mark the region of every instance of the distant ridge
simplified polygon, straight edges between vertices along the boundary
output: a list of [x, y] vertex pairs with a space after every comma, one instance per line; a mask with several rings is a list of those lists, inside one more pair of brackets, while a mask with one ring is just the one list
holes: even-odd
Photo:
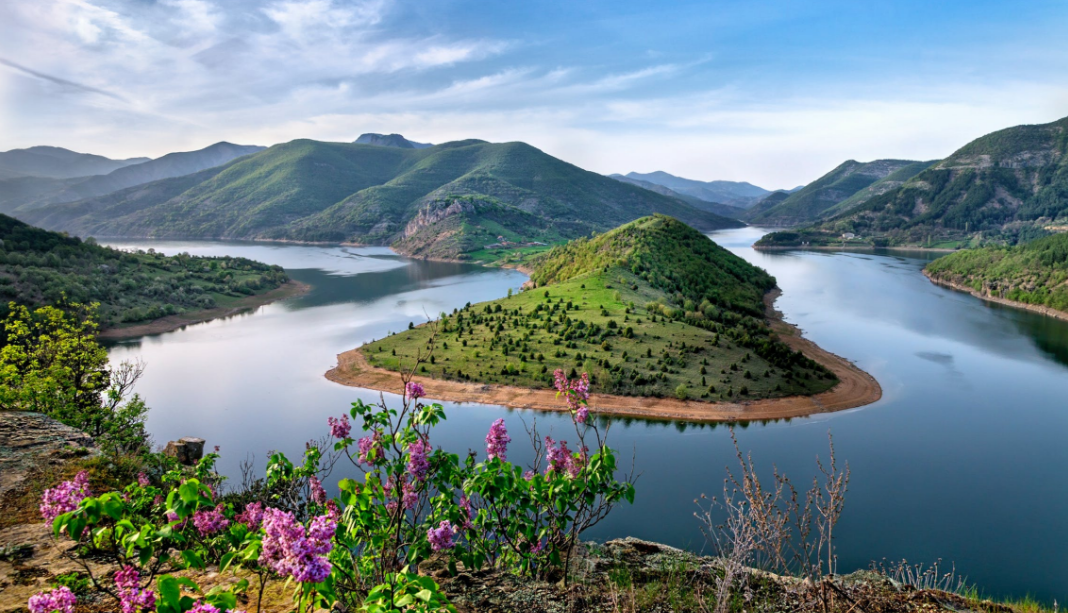
[[432, 147], [432, 144], [411, 141], [398, 134], [392, 134], [386, 135], [374, 133], [364, 133], [353, 144], [365, 144], [378, 146], [417, 149]]
[[697, 198], [709, 202], [715, 202], [741, 208], [748, 208], [767, 195], [770, 191], [746, 182], [720, 181], [700, 181], [678, 177], [662, 171], [657, 171], [650, 173], [643, 173], [631, 172], [624, 176], [628, 178], [645, 181], [667, 187], [679, 193]]
[[226, 142], [221, 142], [196, 151], [171, 153], [156, 159], [121, 167], [107, 174], [85, 178], [63, 179], [50, 179], [34, 177], [20, 177], [0, 182], [0, 212], [12, 213], [21, 210], [27, 210], [51, 204], [70, 202], [111, 193], [119, 190], [153, 181], [186, 175], [224, 164], [242, 156], [261, 151], [266, 147], [236, 145]]
[[738, 207], [703, 200], [686, 194], [682, 194], [662, 185], [613, 173], [610, 177], [619, 181], [635, 185], [663, 195], [680, 199], [699, 209], [708, 211], [729, 218], [740, 219], [745, 210]]
[[133, 158], [125, 160], [115, 160], [97, 155], [80, 153], [59, 147], [45, 146], [37, 146], [24, 149], [16, 149], [0, 153], [0, 179], [23, 176], [52, 178], [61, 179], [105, 174], [126, 166], [148, 161], [149, 158]]

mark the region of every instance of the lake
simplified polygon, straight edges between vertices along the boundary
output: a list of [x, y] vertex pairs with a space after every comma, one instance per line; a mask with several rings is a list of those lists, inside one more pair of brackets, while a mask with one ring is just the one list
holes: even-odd
[[[718, 243], [776, 276], [783, 293], [776, 306], [820, 346], [852, 360], [879, 380], [885, 396], [873, 405], [839, 413], [737, 428], [738, 442], [766, 472], [774, 465], [800, 484], [812, 479], [817, 454], [826, 459], [828, 431], [832, 432], [839, 461], [848, 461], [852, 474], [844, 515], [836, 531], [840, 572], [867, 567], [872, 560], [944, 561], [990, 596], [1035, 596], [1046, 601], [1068, 599], [1068, 472], [1068, 322], [995, 305], [931, 284], [919, 272], [935, 255], [920, 253], [755, 252], [750, 246], [764, 231], [748, 228], [711, 234]], [[206, 255], [238, 255], [284, 266], [293, 278], [314, 286], [309, 293], [238, 316], [117, 344], [110, 349], [113, 360], [144, 358], [148, 369], [138, 388], [152, 409], [147, 423], [158, 444], [183, 436], [200, 436], [221, 447], [223, 472], [236, 477], [242, 459], [261, 467], [269, 449], [299, 457], [305, 442], [327, 434], [326, 417], [343, 414], [354, 400], [376, 401], [378, 393], [339, 386], [322, 378], [340, 352], [460, 306], [499, 297], [526, 280], [521, 273], [459, 264], [410, 261], [382, 248], [352, 248], [233, 242], [118, 241], [107, 244]], [[725, 466], [735, 464], [728, 428], [618, 419], [612, 426], [611, 443], [639, 472], [635, 505], [621, 507], [587, 535], [599, 540], [628, 535], [707, 552], [696, 520], [694, 498], [721, 492]], [[504, 417], [514, 440], [508, 459], [525, 463], [523, 428], [537, 420], [539, 430], [566, 433], [564, 417], [482, 405], [445, 403], [449, 419], [434, 434], [433, 444], [461, 454], [470, 448], [484, 453], [484, 435], [492, 419]]]

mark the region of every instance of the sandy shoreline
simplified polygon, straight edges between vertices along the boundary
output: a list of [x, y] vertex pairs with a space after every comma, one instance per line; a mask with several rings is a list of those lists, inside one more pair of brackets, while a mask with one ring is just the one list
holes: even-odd
[[1068, 313], [1040, 305], [1034, 305], [1015, 301], [982, 293], [970, 287], [949, 281], [933, 277], [927, 270], [922, 270], [923, 275], [934, 284], [961, 292], [970, 294], [984, 301], [990, 302], [1018, 309], [1027, 310], [1047, 316], [1063, 320], [1068, 320]]
[[164, 317], [146, 323], [123, 327], [105, 329], [98, 334], [98, 339], [117, 340], [163, 333], [179, 329], [185, 326], [231, 316], [280, 300], [305, 293], [310, 289], [309, 285], [291, 279], [284, 284], [263, 294], [241, 298], [233, 306], [216, 308]]
[[879, 246], [865, 245], [829, 246], [764, 246], [754, 245], [753, 248], [758, 251], [786, 251], [790, 250], [813, 251], [837, 251], [870, 252], [878, 250], [910, 252], [952, 253], [960, 250], [958, 249], [918, 247], [900, 246]]
[[[882, 389], [874, 378], [845, 359], [822, 349], [802, 336], [797, 328], [785, 322], [773, 305], [780, 292], [776, 289], [765, 297], [769, 322], [773, 329], [786, 344], [827, 367], [837, 375], [841, 382], [830, 390], [813, 396], [798, 396], [733, 403], [714, 403], [695, 401], [684, 401], [672, 398], [630, 397], [601, 394], [590, 394], [590, 405], [596, 412], [616, 416], [696, 422], [725, 422], [790, 418], [854, 408], [873, 403], [882, 397]], [[423, 385], [428, 397], [437, 400], [455, 402], [474, 402], [546, 411], [563, 411], [555, 390], [537, 389], [444, 380], [418, 376], [413, 379]], [[338, 364], [324, 375], [327, 379], [343, 385], [399, 394], [402, 390], [399, 373], [371, 366], [358, 348], [338, 354]]]

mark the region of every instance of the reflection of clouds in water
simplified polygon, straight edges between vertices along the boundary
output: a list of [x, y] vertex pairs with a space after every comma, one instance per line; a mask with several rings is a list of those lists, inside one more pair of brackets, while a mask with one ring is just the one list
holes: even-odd
[[963, 373], [956, 368], [953, 354], [944, 353], [933, 351], [920, 351], [915, 353], [916, 356], [922, 359], [945, 367], [948, 375], [955, 378], [963, 378]]

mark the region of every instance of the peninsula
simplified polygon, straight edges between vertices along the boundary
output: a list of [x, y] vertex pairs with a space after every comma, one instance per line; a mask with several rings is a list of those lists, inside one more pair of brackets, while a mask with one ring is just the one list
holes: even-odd
[[501, 299], [464, 307], [434, 320], [342, 354], [327, 378], [342, 384], [394, 392], [400, 390], [399, 372], [417, 365], [415, 376], [433, 399], [470, 401], [546, 410], [559, 408], [551, 382], [556, 368], [572, 376], [585, 371], [591, 376], [591, 407], [604, 414], [692, 421], [735, 421], [783, 418], [863, 406], [882, 397], [878, 383], [846, 360], [822, 350], [782, 321], [771, 305], [777, 293], [774, 278], [715, 244], [706, 236], [673, 218], [654, 214], [594, 237], [574, 240], [532, 261], [528, 290]]

